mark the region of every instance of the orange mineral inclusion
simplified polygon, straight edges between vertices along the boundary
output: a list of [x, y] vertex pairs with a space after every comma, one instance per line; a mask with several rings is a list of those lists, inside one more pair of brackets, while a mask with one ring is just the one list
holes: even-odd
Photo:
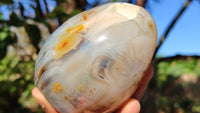
[[59, 83], [60, 82], [56, 82], [54, 85], [54, 87], [53, 91], [56, 92], [63, 90], [62, 89], [62, 88]]
[[58, 47], [53, 47], [53, 51], [55, 48], [56, 54], [56, 59], [58, 59], [62, 57], [63, 55], [76, 48], [82, 40], [82, 37], [79, 35], [80, 31], [84, 29], [84, 25], [79, 25], [77, 26], [68, 28], [65, 32], [65, 33], [60, 36], [59, 43], [57, 46]]
[[86, 13], [83, 13], [82, 15], [85, 22], [87, 20], [87, 16]]

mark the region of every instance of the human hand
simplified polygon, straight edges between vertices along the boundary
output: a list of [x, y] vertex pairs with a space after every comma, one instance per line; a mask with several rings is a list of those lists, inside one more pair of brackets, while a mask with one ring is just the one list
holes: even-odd
[[[140, 109], [140, 105], [139, 101], [141, 98], [147, 86], [153, 75], [153, 70], [152, 66], [149, 66], [149, 67], [144, 74], [144, 75], [139, 85], [139, 86], [135, 92], [132, 97], [134, 98], [129, 99], [120, 109], [118, 112], [119, 113], [139, 113], [141, 108]], [[42, 107], [46, 113], [59, 113], [45, 98], [38, 88], [37, 87], [32, 90], [32, 94], [33, 96], [36, 100]]]

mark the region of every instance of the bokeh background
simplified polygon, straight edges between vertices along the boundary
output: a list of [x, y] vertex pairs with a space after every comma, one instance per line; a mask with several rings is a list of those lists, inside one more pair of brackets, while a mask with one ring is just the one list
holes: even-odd
[[83, 11], [102, 4], [110, 2], [126, 2], [139, 5], [147, 9], [154, 19], [157, 25], [158, 33], [158, 44], [152, 63], [155, 73], [141, 101], [142, 108], [141, 113], [200, 113], [200, 34], [200, 0], [0, 0], [0, 113], [42, 113], [44, 112], [32, 96], [31, 91], [34, 87], [34, 64], [38, 53], [45, 40], [50, 36], [50, 34], [64, 22], [71, 17]]

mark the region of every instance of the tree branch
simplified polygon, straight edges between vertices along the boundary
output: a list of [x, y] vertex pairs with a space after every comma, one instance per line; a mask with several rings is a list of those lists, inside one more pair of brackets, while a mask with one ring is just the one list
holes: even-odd
[[21, 2], [20, 4], [19, 2], [19, 7], [21, 16], [25, 19], [27, 18], [24, 14], [24, 7]]
[[145, 6], [147, 2], [147, 0], [137, 0], [136, 5], [138, 5], [142, 7], [146, 7]]
[[87, 2], [85, 1], [87, 0], [75, 0], [76, 2], [76, 7], [74, 7], [80, 9], [84, 11], [86, 7]]
[[132, 0], [128, 0], [128, 3], [132, 3]]
[[39, 16], [43, 18], [44, 16], [43, 12], [42, 11], [41, 4], [40, 6], [39, 0], [36, 0], [37, 7], [36, 5], [39, 15]]
[[184, 5], [176, 17], [172, 22], [167, 29], [165, 33], [162, 37], [158, 44], [154, 54], [153, 58], [155, 58], [155, 56], [163, 43], [166, 39], [169, 33], [174, 26], [177, 21], [183, 13], [188, 6], [192, 0], [188, 0]]
[[47, 1], [45, 0], [43, 0], [45, 5], [46, 13], [47, 15], [49, 13]]

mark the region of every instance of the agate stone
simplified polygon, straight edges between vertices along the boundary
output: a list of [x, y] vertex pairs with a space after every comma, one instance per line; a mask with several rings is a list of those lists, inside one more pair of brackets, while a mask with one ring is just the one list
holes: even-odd
[[157, 35], [157, 31], [155, 23], [151, 16], [144, 8], [134, 5], [126, 3], [108, 3], [83, 12], [69, 19], [52, 34], [45, 43], [38, 55], [35, 67], [35, 84], [40, 90], [53, 107], [55, 107], [60, 113], [79, 113], [86, 112], [109, 113], [114, 111], [120, 107], [136, 90], [145, 70], [146, 70], [150, 63], [156, 46]]

